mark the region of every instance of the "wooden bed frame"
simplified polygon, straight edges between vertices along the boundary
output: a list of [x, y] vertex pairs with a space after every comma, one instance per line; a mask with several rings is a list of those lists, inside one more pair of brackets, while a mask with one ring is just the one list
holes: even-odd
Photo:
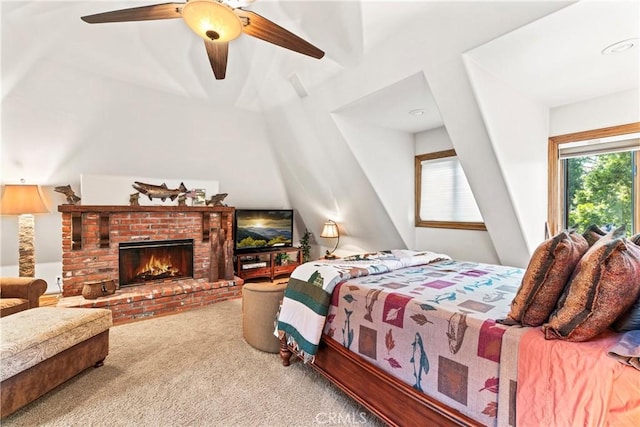
[[[393, 426], [424, 425], [451, 426], [481, 426], [482, 424], [422, 393], [390, 375], [328, 337], [323, 336], [314, 363], [309, 365], [335, 385], [378, 417], [387, 424]], [[284, 366], [289, 366], [291, 356], [296, 353], [282, 338], [280, 342], [280, 356]]]

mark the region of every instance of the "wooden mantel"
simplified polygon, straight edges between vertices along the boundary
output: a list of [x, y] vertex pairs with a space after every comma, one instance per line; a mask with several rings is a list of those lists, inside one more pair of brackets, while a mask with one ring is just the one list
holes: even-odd
[[233, 213], [236, 208], [225, 206], [163, 206], [151, 205], [147, 206], [111, 205], [74, 205], [66, 204], [58, 206], [58, 211], [62, 213], [83, 213], [87, 212], [100, 213], [127, 212], [197, 212], [220, 213]]

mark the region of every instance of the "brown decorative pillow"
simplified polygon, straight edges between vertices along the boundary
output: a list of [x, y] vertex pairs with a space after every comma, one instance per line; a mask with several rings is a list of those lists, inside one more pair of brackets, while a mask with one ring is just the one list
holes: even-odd
[[601, 238], [607, 234], [594, 224], [587, 228], [583, 234], [583, 238], [584, 237], [588, 243], [589, 247], [590, 247]]
[[560, 300], [556, 310], [550, 317], [549, 322], [543, 325], [543, 331], [546, 339], [561, 339], [571, 341], [585, 341], [598, 335], [606, 329], [637, 300], [640, 293], [640, 248], [624, 237], [624, 229], [622, 228], [610, 233], [595, 243], [581, 259]]
[[556, 306], [558, 300], [570, 276], [581, 258], [588, 248], [588, 244], [584, 237], [573, 231], [563, 231], [553, 237], [543, 242], [534, 252], [524, 275], [520, 286], [511, 304], [511, 308], [505, 323], [510, 324], [519, 323], [525, 326], [540, 326], [546, 321]]

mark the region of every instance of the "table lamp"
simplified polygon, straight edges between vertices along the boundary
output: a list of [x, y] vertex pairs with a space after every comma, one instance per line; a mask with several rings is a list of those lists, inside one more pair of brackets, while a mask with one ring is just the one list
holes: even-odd
[[332, 251], [327, 250], [326, 253], [325, 258], [329, 259], [333, 259], [336, 257], [333, 253], [337, 248], [339, 241], [339, 230], [337, 225], [333, 220], [329, 220], [323, 224], [323, 228], [320, 234], [320, 237], [325, 238], [337, 238], [335, 246]]
[[39, 186], [35, 185], [5, 185], [4, 191], [2, 197], [0, 212], [3, 215], [19, 215], [19, 277], [35, 277], [35, 259], [34, 236], [34, 214], [48, 213], [49, 211], [44, 203]]

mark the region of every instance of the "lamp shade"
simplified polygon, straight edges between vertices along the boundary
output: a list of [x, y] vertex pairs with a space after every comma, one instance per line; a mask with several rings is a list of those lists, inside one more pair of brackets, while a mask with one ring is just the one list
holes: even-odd
[[339, 231], [337, 225], [334, 221], [330, 220], [326, 222], [325, 222], [323, 226], [323, 228], [320, 234], [320, 237], [327, 238], [338, 238], [339, 236]]
[[11, 215], [34, 214], [47, 213], [49, 212], [43, 200], [39, 186], [35, 185], [5, 185], [4, 191], [2, 196], [1, 207], [0, 211], [2, 215]]
[[197, 35], [206, 40], [217, 42], [227, 42], [240, 36], [242, 32], [242, 24], [239, 18], [230, 7], [212, 0], [193, 0], [186, 3], [182, 9], [182, 16], [185, 22]]

